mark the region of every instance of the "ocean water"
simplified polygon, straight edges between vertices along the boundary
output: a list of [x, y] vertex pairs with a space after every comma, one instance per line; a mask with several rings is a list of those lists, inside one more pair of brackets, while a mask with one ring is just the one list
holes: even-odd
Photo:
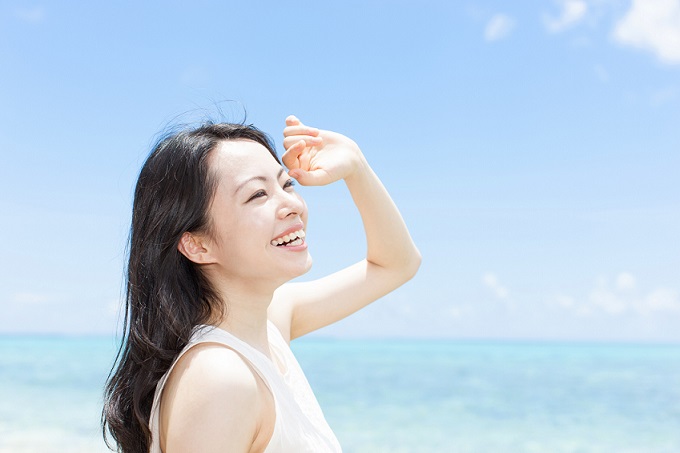
[[[333, 340], [301, 339], [292, 345], [345, 452], [403, 452], [614, 453], [680, 453], [680, 345], [581, 344], [438, 341]], [[115, 342], [109, 338], [0, 336], [0, 452], [24, 453], [76, 452], [106, 452], [99, 429], [102, 387], [115, 352]]]

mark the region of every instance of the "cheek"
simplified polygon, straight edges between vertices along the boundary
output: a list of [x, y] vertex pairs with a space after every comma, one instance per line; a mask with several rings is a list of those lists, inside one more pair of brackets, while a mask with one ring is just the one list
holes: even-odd
[[297, 194], [299, 200], [300, 200], [302, 207], [301, 217], [304, 224], [307, 225], [308, 213], [308, 211], [307, 206], [305, 201], [302, 197], [301, 195]]
[[231, 255], [240, 253], [241, 250], [247, 249], [252, 236], [255, 226], [247, 224], [244, 220], [248, 220], [237, 212], [224, 210], [223, 212], [218, 212], [213, 220], [213, 225], [217, 244], [223, 255]]

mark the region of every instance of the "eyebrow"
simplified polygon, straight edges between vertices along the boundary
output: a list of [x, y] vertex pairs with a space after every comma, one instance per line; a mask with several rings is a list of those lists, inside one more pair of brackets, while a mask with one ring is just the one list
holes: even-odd
[[[254, 180], [259, 180], [265, 182], [269, 179], [268, 178], [264, 176], [255, 176], [251, 178], [250, 178], [239, 185], [236, 189], [234, 193], [235, 194], [239, 192], [245, 185]], [[278, 173], [276, 179], [278, 180], [284, 171], [283, 167], [282, 166]]]

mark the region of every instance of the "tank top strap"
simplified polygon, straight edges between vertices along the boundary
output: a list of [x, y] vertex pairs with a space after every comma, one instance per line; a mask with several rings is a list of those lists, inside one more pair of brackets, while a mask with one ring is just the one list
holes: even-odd
[[217, 343], [228, 347], [236, 352], [249, 362], [254, 369], [271, 389], [277, 379], [278, 372], [275, 365], [271, 359], [255, 348], [232, 334], [222, 329], [212, 326], [199, 326], [195, 331], [190, 344], [192, 346], [201, 343]]

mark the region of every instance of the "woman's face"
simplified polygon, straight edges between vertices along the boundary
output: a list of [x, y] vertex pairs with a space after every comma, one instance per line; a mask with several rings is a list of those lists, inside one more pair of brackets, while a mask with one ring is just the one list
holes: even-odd
[[[307, 207], [301, 196], [294, 191], [293, 181], [263, 145], [252, 141], [241, 140], [237, 141], [223, 141], [211, 155], [210, 167], [218, 179], [217, 189], [209, 211], [212, 224], [214, 259], [221, 273], [229, 278], [251, 281], [264, 280], [279, 285], [308, 271], [312, 263], [304, 238], [296, 240], [292, 232], [306, 229], [307, 217]], [[282, 236], [290, 245], [275, 245]]]

